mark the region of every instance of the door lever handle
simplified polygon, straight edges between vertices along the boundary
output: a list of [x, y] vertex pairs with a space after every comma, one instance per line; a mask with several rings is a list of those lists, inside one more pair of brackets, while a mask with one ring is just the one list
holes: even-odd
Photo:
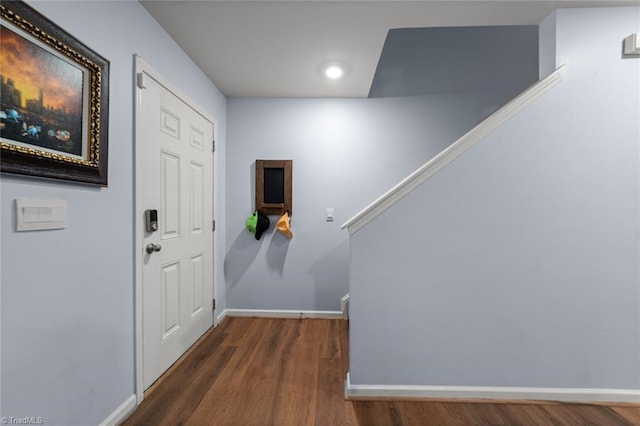
[[154, 252], [159, 252], [161, 249], [162, 248], [160, 244], [155, 244], [151, 243], [146, 246], [146, 251], [149, 255], [150, 254]]

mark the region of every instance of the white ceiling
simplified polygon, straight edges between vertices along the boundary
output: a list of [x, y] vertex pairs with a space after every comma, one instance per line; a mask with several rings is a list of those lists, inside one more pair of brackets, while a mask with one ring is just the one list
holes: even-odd
[[[538, 24], [545, 16], [558, 7], [582, 7], [628, 5], [639, 5], [640, 1], [454, 1], [267, 1], [191, 1], [141, 1], [141, 3], [222, 92], [226, 97], [367, 97], [388, 30], [395, 28]], [[327, 61], [339, 61], [348, 65], [349, 69], [345, 78], [331, 82], [322, 77], [320, 69]]]

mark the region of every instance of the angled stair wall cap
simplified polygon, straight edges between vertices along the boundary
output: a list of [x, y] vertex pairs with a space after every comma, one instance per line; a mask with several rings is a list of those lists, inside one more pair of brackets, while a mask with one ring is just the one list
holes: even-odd
[[562, 65], [549, 75], [535, 83], [484, 120], [402, 181], [342, 225], [341, 229], [347, 228], [349, 233], [353, 234], [438, 172], [511, 118], [556, 86], [562, 80], [565, 67]]

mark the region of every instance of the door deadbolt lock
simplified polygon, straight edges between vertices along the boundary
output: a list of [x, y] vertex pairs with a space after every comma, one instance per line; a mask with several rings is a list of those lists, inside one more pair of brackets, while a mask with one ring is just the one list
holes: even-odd
[[160, 244], [155, 244], [151, 243], [146, 246], [146, 251], [149, 255], [150, 254], [154, 252], [159, 252], [161, 249], [162, 248]]
[[157, 210], [153, 209], [150, 209], [145, 211], [145, 226], [146, 232], [150, 232], [148, 233], [154, 232], [158, 230], [158, 214]]

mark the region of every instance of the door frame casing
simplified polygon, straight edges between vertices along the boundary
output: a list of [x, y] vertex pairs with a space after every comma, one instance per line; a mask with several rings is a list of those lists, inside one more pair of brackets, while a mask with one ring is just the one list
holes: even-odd
[[[218, 128], [217, 120], [171, 83], [147, 63], [139, 55], [134, 54], [133, 96], [134, 100], [134, 205], [134, 252], [135, 274], [134, 284], [135, 290], [135, 345], [134, 349], [135, 363], [135, 389], [137, 405], [141, 404], [144, 398], [143, 365], [143, 307], [142, 292], [143, 276], [143, 234], [144, 226], [143, 219], [144, 213], [140, 198], [142, 191], [142, 179], [140, 171], [143, 163], [143, 155], [141, 155], [142, 138], [140, 118], [141, 96], [141, 90], [138, 86], [138, 75], [142, 73], [146, 74], [188, 105], [213, 125], [213, 139], [216, 140]], [[212, 167], [213, 187], [212, 205], [214, 221], [217, 216], [217, 205], [215, 198], [217, 191], [217, 156], [212, 152], [213, 158]], [[217, 300], [217, 264], [215, 260], [217, 253], [217, 232], [213, 232], [213, 249], [212, 253], [213, 271], [213, 298]], [[212, 326], [217, 326], [216, 308], [213, 313]]]

